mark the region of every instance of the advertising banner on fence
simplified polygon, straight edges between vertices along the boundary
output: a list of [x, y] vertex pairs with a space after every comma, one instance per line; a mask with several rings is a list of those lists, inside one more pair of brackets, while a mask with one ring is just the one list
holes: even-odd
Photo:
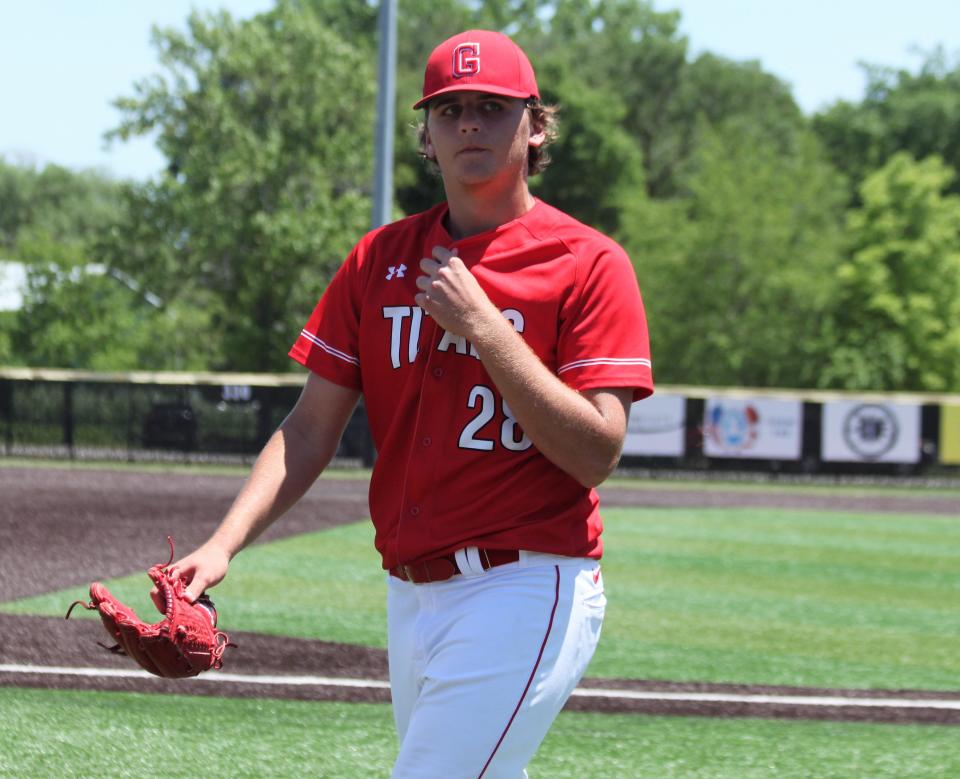
[[703, 451], [708, 457], [723, 458], [749, 458], [791, 460], [799, 459], [801, 455], [802, 435], [802, 402], [756, 398], [743, 400], [724, 398], [711, 398], [705, 403], [703, 434]]
[[657, 394], [632, 404], [623, 451], [624, 455], [682, 457], [685, 451], [686, 397], [677, 395], [661, 395]]
[[825, 461], [917, 463], [920, 458], [920, 406], [916, 404], [904, 404], [876, 402], [835, 401], [824, 403], [822, 414], [821, 459]]
[[960, 464], [960, 404], [941, 405], [940, 414], [940, 462], [947, 464]]

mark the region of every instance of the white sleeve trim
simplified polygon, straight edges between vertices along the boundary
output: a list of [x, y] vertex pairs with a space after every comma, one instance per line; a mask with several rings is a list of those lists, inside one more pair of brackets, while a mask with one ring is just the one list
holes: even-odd
[[332, 356], [356, 366], [360, 364], [359, 359], [335, 348], [330, 346], [317, 336], [303, 328], [301, 332], [301, 336]]
[[604, 357], [600, 358], [584, 359], [565, 364], [556, 370], [558, 375], [566, 371], [578, 368], [592, 366], [616, 366], [623, 367], [632, 366], [651, 367], [651, 360], [644, 358], [616, 358]]

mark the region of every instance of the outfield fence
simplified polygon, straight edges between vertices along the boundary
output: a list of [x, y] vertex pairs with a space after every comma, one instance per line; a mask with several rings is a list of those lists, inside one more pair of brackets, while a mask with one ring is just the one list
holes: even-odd
[[[960, 395], [822, 392], [739, 388], [668, 386], [633, 406], [621, 467], [627, 469], [806, 474], [960, 475]], [[250, 462], [297, 401], [304, 379], [304, 374], [192, 373], [148, 372], [112, 373], [40, 369], [0, 369], [0, 456], [141, 461]], [[350, 420], [335, 458], [338, 465], [371, 466], [376, 456], [362, 401]]]
[[[200, 373], [137, 373], [109, 374], [78, 371], [9, 369], [0, 371], [0, 451], [7, 457], [41, 457], [143, 461], [158, 460], [227, 462], [252, 460], [295, 404], [304, 380], [303, 375]], [[340, 464], [371, 465], [375, 457], [362, 402], [352, 415], [336, 456]]]

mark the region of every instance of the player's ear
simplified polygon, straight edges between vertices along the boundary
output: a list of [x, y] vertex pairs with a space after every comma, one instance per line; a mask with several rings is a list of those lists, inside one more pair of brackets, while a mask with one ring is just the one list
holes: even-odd
[[423, 119], [416, 124], [417, 144], [417, 152], [424, 160], [436, 162], [436, 154], [430, 138], [429, 127], [429, 107], [423, 108]]
[[533, 111], [532, 107], [528, 103], [527, 117], [528, 117], [530, 137], [529, 136], [528, 145], [535, 148], [539, 148], [546, 140], [547, 135], [544, 121], [538, 121], [536, 117], [539, 115]]
[[424, 138], [424, 151], [426, 158], [432, 160], [436, 160], [436, 154], [428, 131], [426, 131]]

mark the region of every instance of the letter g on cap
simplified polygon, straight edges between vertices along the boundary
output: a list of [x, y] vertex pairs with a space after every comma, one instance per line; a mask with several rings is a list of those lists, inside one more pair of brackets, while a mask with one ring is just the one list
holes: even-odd
[[480, 74], [480, 44], [476, 42], [465, 42], [456, 46], [453, 52], [453, 66], [452, 71], [454, 76], [458, 78], [469, 76], [474, 76]]

